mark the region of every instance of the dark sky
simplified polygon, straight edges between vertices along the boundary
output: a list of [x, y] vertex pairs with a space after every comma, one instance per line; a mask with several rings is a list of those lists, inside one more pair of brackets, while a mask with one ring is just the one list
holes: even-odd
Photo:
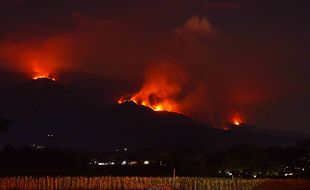
[[38, 72], [48, 74], [77, 88], [83, 93], [96, 101], [111, 105], [117, 99], [127, 93], [137, 92], [149, 75], [156, 78], [156, 74], [168, 76], [178, 88], [178, 96], [182, 109], [192, 112], [201, 112], [205, 113], [218, 112], [227, 115], [235, 111], [239, 112], [244, 122], [267, 128], [282, 129], [310, 133], [309, 123], [310, 109], [310, 59], [309, 55], [310, 45], [310, 14], [308, 1], [246, 0], [209, 1], [205, 0], [158, 0], [154, 1], [136, 0], [126, 1], [81, 0], [0, 0], [0, 90], [3, 95], [8, 87], [32, 78]]

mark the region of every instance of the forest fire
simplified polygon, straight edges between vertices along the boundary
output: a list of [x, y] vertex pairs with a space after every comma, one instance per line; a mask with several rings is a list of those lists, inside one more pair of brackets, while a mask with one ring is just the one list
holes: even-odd
[[240, 121], [236, 120], [234, 122], [235, 125], [239, 126], [241, 123]]
[[232, 121], [232, 123], [236, 126], [240, 126], [242, 124], [242, 120], [239, 112], [238, 112], [233, 116]]
[[50, 71], [51, 69], [47, 67], [48, 68], [44, 68], [41, 64], [40, 66], [40, 68], [38, 64], [32, 64], [34, 68], [33, 67], [34, 73], [32, 78], [33, 80], [42, 79], [50, 79], [48, 80], [56, 81], [56, 78], [52, 76]]
[[118, 101], [119, 105], [120, 104], [127, 102], [134, 102], [135, 104], [145, 106], [150, 108], [155, 111], [164, 111], [175, 112], [179, 112], [177, 108], [177, 107], [176, 103], [173, 102], [168, 100], [164, 100], [157, 102], [151, 102], [149, 97], [144, 98], [146, 99], [141, 99], [138, 97], [134, 96], [128, 99], [121, 97]]
[[178, 70], [176, 67], [169, 63], [163, 63], [155, 67], [151, 67], [146, 71], [145, 76], [145, 81], [141, 89], [137, 92], [130, 96], [125, 97], [121, 97], [118, 101], [120, 104], [124, 102], [129, 101], [136, 103], [136, 104], [148, 107], [156, 111], [165, 111], [181, 113], [180, 101], [179, 98], [182, 93], [184, 86], [186, 80], [183, 71]]
[[231, 109], [227, 108], [222, 110], [222, 115], [218, 116], [217, 112], [211, 108], [209, 108], [206, 99], [207, 96], [204, 89], [200, 86], [196, 86], [193, 88], [191, 80], [184, 70], [182, 70], [174, 64], [164, 62], [164, 63], [156, 65], [150, 65], [145, 73], [145, 79], [141, 88], [137, 91], [123, 96], [117, 100], [118, 105], [127, 102], [132, 102], [138, 105], [148, 107], [155, 111], [163, 111], [174, 112], [182, 114], [204, 123], [210, 124], [212, 127], [225, 129], [225, 123], [230, 123], [236, 126], [242, 126], [243, 120], [239, 111], [235, 109]]
[[42, 75], [35, 75], [33, 78], [33, 80], [42, 79], [48, 79], [54, 81], [56, 81], [56, 79], [48, 75], [44, 74]]
[[39, 68], [35, 67], [34, 70], [35, 71], [33, 76], [32, 78], [33, 80], [42, 79], [48, 79], [54, 81], [56, 81], [56, 78], [52, 76], [50, 76], [52, 75], [48, 73], [51, 73], [42, 69], [37, 69]]

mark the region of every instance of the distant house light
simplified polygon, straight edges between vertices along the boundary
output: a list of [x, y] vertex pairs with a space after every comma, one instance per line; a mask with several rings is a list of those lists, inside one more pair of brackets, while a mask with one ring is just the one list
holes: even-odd
[[122, 161], [121, 165], [126, 165], [128, 163], [126, 161]]
[[230, 176], [232, 176], [232, 172], [228, 171], [226, 171], [224, 172]]
[[97, 164], [100, 166], [104, 166], [110, 164], [106, 162], [98, 162]]
[[146, 161], [143, 162], [144, 165], [148, 165], [150, 162], [146, 160]]
[[295, 174], [291, 173], [286, 173], [283, 175], [288, 176], [293, 176]]

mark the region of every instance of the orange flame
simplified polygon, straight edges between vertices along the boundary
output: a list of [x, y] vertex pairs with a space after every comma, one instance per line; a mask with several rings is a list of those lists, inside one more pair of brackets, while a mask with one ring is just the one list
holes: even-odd
[[142, 93], [141, 91], [131, 97], [127, 99], [125, 97], [121, 97], [118, 101], [119, 104], [121, 104], [125, 102], [134, 102], [135, 104], [145, 106], [150, 108], [154, 110], [155, 111], [164, 111], [175, 112], [179, 112], [178, 104], [173, 100], [168, 98], [169, 99], [165, 99], [165, 97], [158, 96], [155, 94], [150, 93], [152, 92], [145, 92], [142, 88]]
[[223, 115], [219, 116], [217, 111], [213, 113], [213, 107], [210, 112], [206, 106], [206, 93], [205, 88], [200, 85], [192, 87], [188, 77], [184, 71], [180, 69], [179, 65], [174, 65], [165, 62], [161, 64], [151, 65], [145, 73], [145, 80], [140, 90], [132, 94], [121, 97], [116, 103], [121, 104], [127, 102], [132, 102], [139, 105], [148, 107], [155, 111], [166, 111], [180, 113], [211, 125], [216, 128], [221, 128], [228, 131], [230, 126], [225, 125], [228, 123], [232, 123], [236, 126], [242, 126], [243, 120], [238, 111], [234, 109], [223, 111]]
[[239, 112], [237, 112], [233, 115], [232, 122], [233, 124], [237, 126], [240, 126], [243, 122], [241, 116]]
[[35, 67], [33, 69], [34, 71], [33, 80], [42, 79], [49, 79], [53, 81], [56, 81], [56, 78], [51, 75], [48, 69], [43, 69], [42, 65], [41, 67], [36, 66], [38, 65], [36, 64], [31, 64]]
[[15, 42], [16, 41], [6, 41], [0, 44], [0, 59], [2, 59], [9, 63], [7, 67], [12, 67], [20, 72], [25, 74], [32, 79], [47, 78], [52, 80], [56, 80], [54, 75], [72, 67], [68, 65], [70, 65], [71, 56], [70, 52], [65, 51], [65, 49], [70, 49], [70, 45], [67, 38], [62, 36], [57, 36], [44, 40], [35, 40]]
[[146, 79], [144, 84], [142, 88], [137, 92], [131, 96], [127, 98], [122, 96], [118, 101], [119, 104], [123, 103], [127, 101], [131, 101], [139, 105], [145, 106], [150, 108], [156, 111], [163, 111], [176, 112], [180, 113], [180, 107], [178, 99], [180, 95], [183, 88], [186, 78], [183, 72], [179, 70], [174, 66], [168, 63], [166, 63], [157, 65], [151, 69], [147, 70], [146, 75]]
[[33, 78], [33, 80], [42, 79], [49, 79], [53, 81], [56, 81], [56, 79], [52, 77], [51, 77], [48, 75], [43, 74], [41, 75], [35, 75]]

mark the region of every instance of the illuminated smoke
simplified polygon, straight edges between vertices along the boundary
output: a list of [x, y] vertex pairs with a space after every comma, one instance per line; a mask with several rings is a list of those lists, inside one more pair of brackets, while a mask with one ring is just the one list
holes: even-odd
[[126, 101], [131, 101], [137, 104], [149, 107], [155, 111], [160, 111], [181, 112], [181, 106], [180, 102], [182, 101], [181, 96], [183, 92], [187, 82], [187, 77], [181, 69], [170, 63], [164, 62], [165, 63], [153, 64], [148, 68], [145, 74], [145, 81], [141, 89], [137, 92], [128, 97], [121, 97], [118, 103], [122, 103]]

